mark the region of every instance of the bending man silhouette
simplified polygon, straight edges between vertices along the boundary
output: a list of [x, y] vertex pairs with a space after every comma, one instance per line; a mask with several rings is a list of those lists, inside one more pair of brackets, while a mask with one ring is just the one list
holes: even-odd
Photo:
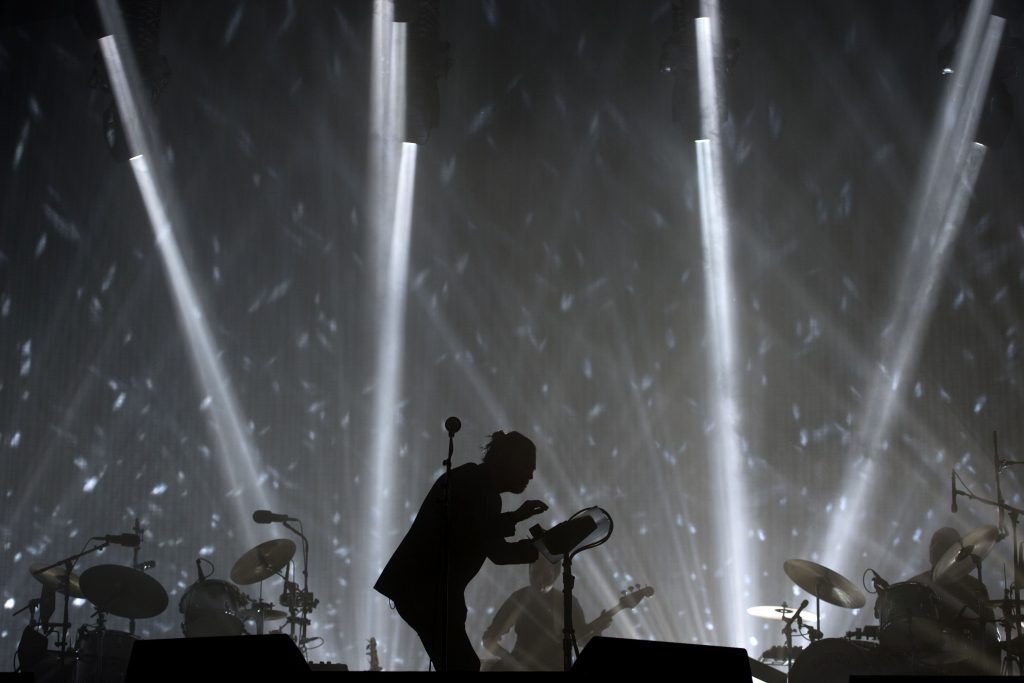
[[412, 525], [375, 584], [375, 589], [392, 600], [400, 616], [416, 631], [436, 669], [479, 671], [480, 661], [465, 631], [466, 609], [464, 590], [487, 559], [497, 564], [529, 564], [539, 556], [530, 539], [509, 543], [504, 538], [514, 535], [516, 524], [548, 509], [542, 501], [529, 500], [513, 512], [501, 513], [501, 492], [522, 493], [532, 478], [536, 463], [536, 448], [532, 442], [519, 432], [494, 432], [484, 450], [483, 462], [465, 464], [451, 470], [448, 593], [448, 651], [446, 668], [441, 650], [442, 612], [444, 512], [443, 504], [446, 475], [442, 475], [430, 489]]

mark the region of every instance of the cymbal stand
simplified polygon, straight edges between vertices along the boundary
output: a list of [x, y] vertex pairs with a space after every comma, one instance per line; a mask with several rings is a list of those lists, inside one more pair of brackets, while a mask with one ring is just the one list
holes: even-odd
[[63, 565], [64, 571], [62, 583], [63, 603], [63, 614], [60, 639], [57, 643], [60, 647], [60, 673], [62, 677], [67, 657], [68, 642], [70, 591], [70, 579], [72, 570], [77, 561], [83, 557], [103, 549], [110, 545], [110, 541], [102, 541], [95, 546], [41, 568], [35, 572], [40, 573]]

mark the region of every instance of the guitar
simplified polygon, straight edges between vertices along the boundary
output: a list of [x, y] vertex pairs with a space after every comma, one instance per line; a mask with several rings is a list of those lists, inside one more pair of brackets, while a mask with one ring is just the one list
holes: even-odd
[[375, 637], [371, 637], [365, 649], [369, 659], [369, 671], [374, 672], [379, 672], [383, 670], [380, 666], [377, 651], [377, 644]]
[[623, 591], [620, 600], [612, 607], [603, 611], [593, 620], [576, 631], [578, 639], [586, 639], [604, 630], [607, 626], [599, 628], [603, 623], [609, 623], [614, 616], [625, 609], [633, 609], [643, 600], [654, 595], [654, 589], [650, 586], [642, 587], [638, 584]]
[[[642, 587], [638, 584], [623, 591], [620, 599], [615, 605], [603, 611], [593, 620], [574, 629], [578, 640], [583, 641], [605, 630], [615, 615], [624, 610], [634, 608], [645, 599], [655, 594], [652, 586]], [[510, 652], [495, 642], [489, 649], [498, 658], [482, 661], [482, 671], [532, 671], [545, 666], [540, 662], [547, 661], [547, 657], [536, 652], [527, 652], [514, 648], [515, 652]], [[560, 625], [550, 632], [550, 647], [558, 649], [561, 645]], [[561, 612], [552, 617], [561, 624]]]

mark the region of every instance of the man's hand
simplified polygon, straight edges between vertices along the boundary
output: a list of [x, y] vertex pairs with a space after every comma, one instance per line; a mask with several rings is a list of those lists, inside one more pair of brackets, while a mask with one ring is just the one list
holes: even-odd
[[542, 513], [548, 510], [548, 506], [543, 501], [537, 500], [527, 500], [516, 511], [516, 516], [519, 521], [525, 520], [531, 517]]
[[590, 625], [590, 629], [594, 635], [599, 634], [608, 629], [611, 625], [613, 618], [614, 617], [606, 612], [602, 612]]

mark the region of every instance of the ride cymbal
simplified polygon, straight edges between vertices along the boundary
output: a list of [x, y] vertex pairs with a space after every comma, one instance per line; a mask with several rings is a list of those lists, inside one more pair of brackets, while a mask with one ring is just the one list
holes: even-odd
[[231, 570], [230, 577], [233, 582], [239, 585], [246, 585], [258, 583], [274, 575], [290, 561], [294, 555], [296, 548], [295, 543], [289, 539], [276, 539], [261, 543], [248, 551], [237, 560]]
[[120, 565], [99, 565], [90, 568], [83, 572], [80, 578], [81, 587], [85, 598], [100, 610], [113, 615], [131, 619], [140, 619], [153, 617], [160, 614], [166, 609], [168, 602], [167, 592], [158, 581], [143, 571]]
[[850, 580], [828, 568], [808, 560], [796, 559], [784, 561], [784, 570], [788, 577], [798, 586], [812, 595], [830, 604], [843, 608], [856, 609], [862, 607], [866, 604], [866, 599], [863, 593]]

